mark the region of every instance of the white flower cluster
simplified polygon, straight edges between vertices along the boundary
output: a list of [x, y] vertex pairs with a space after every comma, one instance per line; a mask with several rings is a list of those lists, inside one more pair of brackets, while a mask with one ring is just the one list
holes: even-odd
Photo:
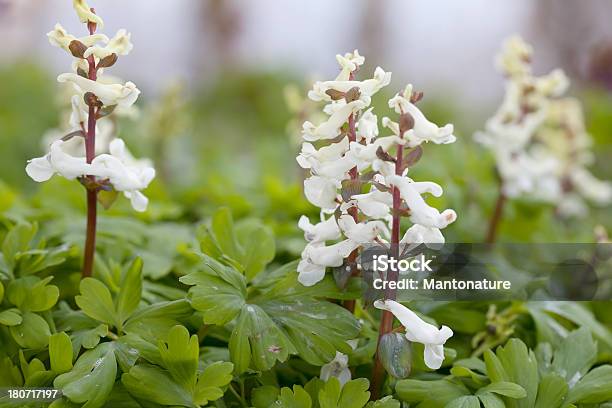
[[532, 74], [531, 65], [532, 48], [519, 37], [511, 37], [505, 43], [496, 61], [498, 68], [507, 78], [504, 100], [494, 116], [487, 121], [484, 132], [476, 132], [475, 139], [493, 152], [501, 179], [504, 194], [509, 197], [516, 197], [527, 194], [537, 199], [558, 204], [561, 213], [583, 213], [586, 209], [579, 194], [597, 203], [608, 203], [612, 198], [612, 187], [607, 183], [599, 182], [584, 167], [592, 161], [588, 149], [590, 138], [584, 128], [581, 108], [577, 102], [568, 98], [558, 98], [568, 89], [569, 81], [563, 72], [557, 69], [544, 76], [537, 77]]
[[[133, 82], [122, 83], [111, 76], [102, 76], [104, 68], [113, 65], [118, 55], [127, 55], [133, 47], [129, 33], [121, 28], [111, 40], [105, 34], [94, 34], [78, 38], [68, 33], [60, 24], [56, 24], [55, 28], [47, 34], [51, 44], [65, 50], [74, 57], [73, 72], [59, 75], [57, 81], [70, 85], [70, 113], [67, 126], [63, 126], [61, 131], [57, 130], [50, 133], [45, 139], [51, 142], [49, 152], [44, 156], [30, 160], [26, 167], [27, 174], [37, 182], [46, 181], [56, 173], [68, 179], [91, 176], [104, 185], [110, 185], [114, 190], [123, 192], [137, 211], [145, 211], [149, 200], [139, 191], [146, 188], [155, 176], [155, 171], [148, 160], [136, 160], [130, 155], [121, 139], [113, 139], [114, 129], [112, 122], [103, 120], [105, 115], [109, 112], [131, 116], [135, 110], [134, 105], [140, 92]], [[85, 140], [87, 136], [90, 108], [85, 100], [93, 94], [99, 106], [95, 107], [96, 121], [95, 158], [88, 163], [85, 157]], [[104, 26], [102, 19], [93, 12], [84, 0], [73, 0], [73, 6], [80, 20], [86, 23], [95, 23], [99, 29]], [[95, 75], [90, 77], [90, 63], [95, 64]], [[64, 140], [61, 136], [75, 133], [80, 135]]]
[[356, 52], [336, 56], [342, 72], [333, 80], [315, 83], [309, 94], [311, 100], [328, 102], [323, 110], [327, 115], [326, 120], [316, 125], [308, 121], [303, 124], [303, 146], [297, 160], [301, 167], [309, 170], [310, 176], [304, 182], [305, 197], [313, 204], [321, 208], [320, 221], [314, 225], [303, 215], [298, 225], [305, 233], [307, 243], [298, 267], [299, 281], [308, 287], [323, 279], [327, 267], [341, 267], [348, 256], [362, 245], [376, 241], [389, 241], [389, 224], [392, 219], [393, 202], [392, 189], [397, 188], [413, 224], [403, 237], [403, 242], [416, 243], [437, 243], [445, 242], [440, 230], [455, 220], [457, 216], [453, 210], [439, 211], [426, 203], [421, 195], [428, 193], [439, 197], [443, 189], [433, 182], [415, 182], [407, 177], [408, 167], [398, 169], [389, 154], [395, 149], [419, 149], [423, 142], [442, 144], [455, 142], [452, 125], [439, 127], [428, 121], [419, 109], [411, 102], [412, 90], [411, 85], [388, 101], [389, 107], [413, 122], [408, 130], [386, 117], [381, 120], [383, 125], [391, 134], [379, 138], [378, 118], [369, 107], [372, 95], [390, 83], [391, 74], [377, 67], [373, 78], [358, 82], [353, 77], [355, 72], [364, 62], [364, 58]]

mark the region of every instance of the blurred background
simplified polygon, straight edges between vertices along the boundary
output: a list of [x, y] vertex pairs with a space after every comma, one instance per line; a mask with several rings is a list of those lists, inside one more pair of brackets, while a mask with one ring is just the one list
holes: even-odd
[[[518, 33], [535, 46], [534, 67], [538, 75], [560, 66], [572, 79], [570, 93], [583, 101], [588, 128], [595, 141], [596, 165], [591, 169], [599, 179], [612, 179], [612, 14], [609, 0], [572, 1], [568, 0], [512, 1], [462, 0], [409, 1], [395, 0], [226, 1], [218, 0], [90, 0], [90, 4], [103, 17], [107, 36], [124, 27], [131, 32], [134, 49], [108, 72], [136, 83], [143, 92], [139, 105], [140, 115], [118, 121], [118, 134], [127, 140], [133, 153], [154, 159], [159, 176], [147, 193], [151, 198], [150, 212], [135, 216], [122, 199], [106, 216], [140, 217], [142, 222], [198, 221], [220, 206], [229, 206], [237, 218], [256, 216], [275, 228], [280, 246], [290, 258], [298, 253], [305, 244], [295, 225], [301, 213], [316, 217], [316, 209], [303, 199], [301, 189], [302, 174], [294, 159], [299, 149], [299, 124], [312, 107], [300, 101], [313, 80], [331, 78], [338, 72], [334, 56], [357, 48], [366, 57], [365, 78], [378, 65], [393, 73], [393, 82], [373, 103], [385, 110], [386, 100], [409, 81], [426, 94], [422, 109], [435, 123], [455, 123], [458, 143], [451, 146], [426, 146], [424, 158], [414, 170], [414, 178], [437, 181], [445, 187], [445, 196], [432, 203], [457, 209], [459, 220], [446, 230], [447, 240], [482, 241], [497, 193], [492, 157], [472, 141], [472, 135], [496, 109], [503, 94], [503, 77], [494, 69], [493, 58], [506, 37]], [[64, 105], [55, 76], [70, 69], [70, 58], [61, 50], [50, 46], [45, 35], [58, 21], [73, 35], [85, 34], [68, 0], [0, 0], [0, 210], [57, 220], [59, 214], [82, 216], [84, 202], [81, 186], [57, 178], [39, 186], [24, 175], [25, 160], [44, 153], [44, 132], [59, 125], [60, 111]], [[594, 208], [586, 219], [557, 219], [550, 206], [524, 200], [511, 203], [501, 227], [502, 241], [592, 242], [594, 226], [612, 227], [610, 208]]]

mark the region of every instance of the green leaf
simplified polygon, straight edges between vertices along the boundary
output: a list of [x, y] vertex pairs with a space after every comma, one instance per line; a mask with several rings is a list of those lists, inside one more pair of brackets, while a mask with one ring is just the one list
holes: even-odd
[[115, 190], [113, 189], [109, 191], [105, 190], [102, 190], [98, 191], [97, 198], [97, 200], [103, 207], [106, 210], [110, 209], [118, 197], [119, 193]]
[[34, 237], [38, 229], [37, 224], [22, 223], [18, 223], [10, 229], [6, 235], [2, 245], [2, 254], [7, 265], [10, 269], [14, 268], [16, 258], [20, 252], [27, 250], [30, 243]]
[[366, 408], [400, 408], [400, 402], [396, 400], [391, 396], [387, 396], [377, 401], [375, 401], [369, 402], [366, 406]]
[[251, 395], [251, 402], [254, 408], [269, 408], [277, 399], [279, 395], [280, 391], [276, 386], [266, 385], [253, 389]]
[[204, 271], [200, 271], [184, 276], [179, 279], [183, 284], [196, 285], [189, 290], [193, 308], [202, 312], [205, 324], [225, 324], [235, 318], [244, 305], [247, 292], [245, 278], [233, 268], [222, 264], [209, 257], [204, 258]]
[[241, 373], [247, 370], [251, 365], [255, 370], [264, 371], [269, 369], [278, 361], [285, 361], [293, 349], [289, 340], [283, 332], [265, 312], [258, 305], [245, 305], [242, 309], [232, 332], [229, 344], [230, 354], [237, 373]]
[[108, 288], [100, 280], [88, 277], [80, 281], [80, 291], [81, 295], [75, 297], [76, 303], [87, 316], [99, 321], [115, 327], [119, 326], [118, 319], [111, 294]]
[[[496, 353], [508, 376], [508, 381], [515, 383], [523, 387], [526, 392], [526, 397], [515, 401], [505, 398], [506, 405], [511, 407], [515, 406], [519, 408], [532, 408], [536, 399], [538, 383], [538, 372], [537, 361], [533, 352], [529, 350], [521, 340], [513, 338], [509, 340], [504, 347], [499, 347]], [[493, 379], [489, 372], [489, 376]]]
[[37, 314], [30, 312], [24, 312], [22, 316], [22, 320], [21, 324], [10, 327], [10, 332], [13, 338], [21, 347], [39, 350], [44, 349], [48, 344], [48, 340], [51, 334], [47, 321]]
[[566, 403], [595, 404], [605, 402], [612, 400], [612, 387], [609, 385], [612, 384], [612, 366], [608, 365], [603, 365], [592, 370], [583, 377], [569, 392]]
[[274, 405], [274, 407], [289, 408], [311, 408], [312, 404], [312, 400], [310, 396], [302, 387], [298, 385], [293, 385], [293, 391], [289, 388], [285, 387], [281, 389], [280, 393], [280, 397]]
[[216, 362], [206, 367], [203, 372], [199, 374], [194, 399], [196, 404], [204, 406], [207, 402], [216, 400], [222, 397], [224, 393], [224, 389], [232, 380], [233, 363], [225, 362]]
[[143, 263], [140, 258], [136, 258], [131, 264], [127, 270], [123, 275], [120, 286], [119, 293], [116, 299], [116, 308], [118, 320], [123, 324], [127, 319], [136, 309], [140, 303], [142, 291], [142, 271]]
[[555, 408], [560, 407], [566, 396], [568, 391], [568, 386], [565, 380], [561, 377], [555, 374], [549, 374], [542, 377], [539, 384], [536, 402], [534, 408]]
[[485, 393], [483, 394], [479, 394], [478, 397], [482, 403], [483, 407], [486, 408], [504, 408], [506, 407], [502, 399], [498, 396], [494, 394], [489, 393]]
[[433, 408], [442, 408], [451, 401], [459, 397], [470, 394], [469, 390], [460, 383], [456, 383], [448, 380], [443, 380], [425, 381], [410, 379], [397, 381], [395, 388], [398, 396], [402, 401], [413, 403], [419, 403], [423, 402], [425, 406]]
[[128, 373], [122, 375], [121, 380], [128, 392], [136, 398], [157, 403], [157, 404], [175, 406], [195, 407], [191, 399], [191, 395], [185, 391], [183, 387], [173, 381], [168, 372], [156, 366], [145, 364], [138, 364], [131, 368]]
[[73, 402], [78, 403], [85, 403], [82, 408], [92, 408], [101, 407], [112, 390], [117, 370], [115, 354], [111, 343], [102, 343], [95, 348], [84, 353], [79, 357], [71, 371], [57, 377], [54, 382], [55, 387], [61, 389], [63, 394]]
[[251, 222], [244, 222], [240, 224], [236, 230], [237, 239], [242, 249], [242, 255], [239, 260], [243, 267], [248, 280], [251, 280], [263, 270], [267, 264], [273, 260], [275, 255], [275, 244], [274, 235], [271, 229], [258, 222], [253, 221]]
[[166, 342], [160, 342], [158, 347], [164, 366], [179, 385], [188, 390], [193, 390], [195, 386], [198, 365], [199, 347], [198, 339], [196, 335], [190, 337], [189, 333], [185, 327], [178, 325], [171, 329], [168, 334]]
[[517, 384], [509, 382], [494, 382], [487, 386], [481, 388], [477, 391], [477, 395], [484, 393], [494, 393], [516, 399], [525, 398], [526, 396], [526, 392], [524, 388]]
[[54, 306], [59, 297], [59, 289], [52, 285], [46, 286], [54, 278], [50, 276], [42, 280], [34, 276], [27, 276], [12, 281], [7, 288], [7, 296], [9, 301], [23, 311], [28, 311], [39, 312], [47, 310]]
[[462, 396], [455, 399], [448, 404], [447, 404], [445, 408], [480, 408], [480, 404], [479, 399], [475, 396]]
[[565, 378], [571, 388], [585, 373], [586, 373], [595, 361], [597, 356], [597, 344], [593, 339], [590, 330], [585, 327], [583, 327], [570, 333], [560, 344], [559, 348], [555, 351], [552, 363], [552, 368], [554, 372]]
[[51, 370], [59, 374], [72, 370], [72, 357], [73, 353], [72, 344], [69, 336], [64, 332], [58, 332], [49, 337], [49, 351]]
[[490, 350], [486, 350], [484, 354], [484, 359], [486, 367], [486, 371], [489, 377], [492, 382], [509, 381], [509, 377], [504, 368], [501, 362], [497, 356]]
[[14, 326], [18, 325], [22, 323], [22, 318], [20, 309], [12, 308], [0, 312], [0, 324], [7, 326]]
[[[370, 393], [368, 390], [369, 386], [369, 381], [364, 378], [359, 378], [347, 382], [342, 388], [342, 390], [338, 404], [338, 408], [361, 408], [369, 401]], [[322, 404], [320, 408], [324, 408]], [[332, 378], [337, 381], [335, 377]], [[329, 380], [326, 384], [330, 382]], [[324, 386], [323, 390], [325, 390]]]

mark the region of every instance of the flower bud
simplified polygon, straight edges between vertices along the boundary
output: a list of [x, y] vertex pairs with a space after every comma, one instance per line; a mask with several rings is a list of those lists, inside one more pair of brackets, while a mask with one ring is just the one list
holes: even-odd
[[402, 379], [408, 377], [410, 373], [412, 357], [411, 352], [411, 345], [404, 335], [397, 333], [387, 333], [381, 337], [378, 348], [378, 357], [388, 374], [395, 378]]
[[77, 58], [83, 58], [83, 55], [87, 48], [81, 41], [77, 40], [72, 40], [69, 45], [69, 49], [72, 55]]
[[103, 106], [102, 102], [100, 101], [99, 100], [95, 94], [91, 92], [86, 92], [84, 95], [84, 101], [87, 106], [94, 107], [99, 107]]
[[413, 129], [415, 122], [413, 116], [406, 112], [400, 115], [399, 125], [400, 129], [400, 134], [402, 138], [404, 134], [404, 133], [409, 130]]
[[100, 68], [107, 68], [113, 66], [116, 62], [118, 58], [117, 54], [113, 53], [101, 59], [98, 63], [97, 67]]

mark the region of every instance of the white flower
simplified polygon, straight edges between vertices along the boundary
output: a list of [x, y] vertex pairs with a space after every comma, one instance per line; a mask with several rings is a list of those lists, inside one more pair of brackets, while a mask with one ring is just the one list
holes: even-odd
[[324, 242], [328, 240], [334, 240], [340, 238], [340, 231], [334, 216], [329, 217], [327, 220], [322, 221], [315, 225], [311, 224], [307, 216], [301, 216], [298, 223], [298, 227], [304, 231], [305, 239], [310, 242]]
[[29, 160], [26, 168], [26, 172], [34, 181], [41, 182], [49, 180], [53, 175], [57, 173], [70, 180], [72, 180], [84, 175], [89, 175], [98, 176], [103, 174], [102, 168], [96, 165], [87, 163], [85, 157], [74, 157], [68, 154], [63, 150], [62, 146], [65, 142], [58, 140], [51, 144], [49, 153], [45, 156]]
[[98, 28], [102, 29], [104, 26], [103, 20], [97, 15], [92, 12], [90, 7], [85, 0], [73, 0], [73, 6], [81, 22], [84, 23], [91, 22], [97, 24]]
[[112, 54], [121, 55], [126, 55], [133, 49], [133, 45], [130, 40], [131, 34], [124, 29], [119, 29], [114, 37], [110, 39], [104, 47], [96, 46], [91, 47], [86, 50], [83, 55], [86, 58], [93, 55], [100, 59], [104, 58]]
[[327, 246], [322, 242], [312, 242], [307, 244], [302, 254], [302, 259], [298, 265], [297, 272], [299, 273], [298, 280], [303, 286], [312, 286], [324, 278], [326, 267], [336, 267], [341, 266], [348, 255], [359, 246], [359, 243], [349, 240], [345, 240], [335, 244]]
[[344, 234], [349, 240], [362, 244], [370, 243], [377, 237], [382, 234], [388, 234], [388, 228], [382, 221], [373, 221], [357, 223], [351, 215], [342, 215], [338, 221], [338, 225]]
[[356, 71], [360, 66], [364, 64], [365, 60], [363, 56], [359, 55], [358, 50], [354, 50], [354, 53], [346, 53], [344, 56], [339, 54], [336, 57], [337, 61], [341, 68], [341, 71], [336, 78], [336, 81], [344, 81], [349, 80], [351, 72]]
[[72, 131], [80, 130], [87, 127], [88, 115], [87, 107], [84, 102], [82, 97], [78, 95], [73, 95], [71, 99], [71, 112], [69, 122]]
[[438, 244], [445, 244], [445, 239], [439, 228], [431, 227], [427, 227], [419, 224], [415, 224], [407, 230], [400, 242], [402, 244], [424, 244], [433, 249], [438, 249], [442, 246]]
[[334, 139], [340, 134], [342, 125], [347, 122], [350, 115], [357, 111], [366, 107], [365, 103], [360, 100], [355, 100], [342, 106], [338, 109], [325, 121], [317, 126], [308, 121], [304, 122], [303, 127], [303, 138], [307, 141], [315, 141], [323, 139]]
[[100, 101], [106, 106], [117, 105], [124, 107], [128, 107], [134, 104], [140, 93], [133, 82], [128, 82], [124, 85], [118, 84], [104, 84], [85, 78], [73, 73], [65, 73], [59, 75], [57, 79], [59, 83], [69, 82], [73, 83], [78, 91], [83, 94], [89, 92], [95, 94]]
[[138, 211], [144, 211], [147, 206], [148, 200], [139, 190], [146, 188], [155, 176], [155, 170], [150, 166], [148, 161], [137, 161], [130, 155], [121, 139], [115, 139], [109, 145], [110, 154], [102, 154], [96, 157], [91, 163], [87, 163], [85, 157], [75, 157], [68, 154], [63, 150], [64, 141], [58, 140], [52, 143], [48, 155], [30, 160], [26, 167], [26, 172], [34, 181], [41, 182], [49, 180], [55, 173], [71, 180], [83, 176], [94, 176], [101, 180], [108, 180], [115, 190], [124, 192], [125, 196], [130, 199], [134, 209]]
[[583, 168], [577, 168], [571, 173], [572, 182], [578, 192], [585, 197], [595, 203], [601, 205], [609, 204], [612, 200], [612, 183], [605, 181], [601, 181], [594, 177], [590, 172]]
[[374, 138], [378, 136], [379, 132], [377, 121], [377, 116], [371, 112], [373, 108], [371, 108], [363, 112], [357, 123], [356, 130], [357, 141], [365, 140], [368, 145]]
[[360, 94], [360, 99], [365, 105], [364, 107], [369, 105], [371, 101], [371, 96], [390, 83], [391, 77], [391, 72], [386, 72], [381, 68], [377, 66], [373, 78], [362, 81], [348, 80], [321, 81], [315, 82], [312, 90], [308, 92], [308, 97], [315, 101], [332, 101], [331, 97], [326, 92], [330, 89], [341, 92], [346, 92], [355, 87], [359, 88]]
[[529, 74], [531, 71], [531, 57], [534, 49], [519, 36], [512, 36], [505, 41], [501, 53], [496, 57], [495, 62], [497, 68], [509, 76], [520, 76]]
[[361, 171], [371, 166], [374, 161], [378, 159], [377, 152], [380, 147], [384, 152], [388, 152], [393, 146], [399, 145], [403, 145], [405, 141], [396, 136], [388, 136], [384, 137], [376, 138], [373, 142], [366, 145], [356, 142], [351, 142], [350, 147], [349, 154], [352, 158], [359, 171]]
[[443, 346], [448, 339], [453, 336], [453, 332], [448, 326], [443, 326], [439, 329], [435, 326], [424, 321], [419, 316], [409, 309], [399, 303], [392, 300], [378, 300], [373, 303], [376, 308], [389, 311], [399, 320], [406, 330], [406, 338], [410, 341], [424, 344], [424, 359], [426, 366], [434, 370], [440, 368], [444, 359], [444, 350]]
[[319, 176], [312, 176], [304, 181], [304, 193], [308, 201], [314, 205], [323, 209], [334, 209], [337, 205], [336, 200], [338, 196], [337, 190], [340, 186], [340, 182]]
[[341, 386], [344, 386], [347, 382], [351, 380], [351, 372], [348, 365], [348, 357], [347, 355], [337, 351], [334, 359], [328, 363], [322, 366], [320, 372], [320, 379], [326, 382], [333, 377], [337, 378]]
[[49, 42], [53, 45], [62, 48], [70, 53], [69, 46], [72, 41], [77, 40], [84, 44], [86, 47], [90, 47], [94, 45], [99, 42], [105, 43], [109, 41], [108, 37], [103, 34], [96, 34], [77, 38], [69, 34], [64, 28], [61, 24], [57, 23], [52, 31], [48, 32], [47, 35]]
[[302, 168], [311, 169], [311, 174], [328, 178], [340, 180], [344, 179], [349, 170], [354, 167], [353, 159], [349, 156], [343, 156], [348, 148], [348, 137], [344, 137], [340, 142], [331, 144], [320, 149], [316, 150], [312, 144], [305, 142], [302, 146], [302, 151], [296, 159]]
[[354, 195], [351, 198], [357, 202], [357, 206], [362, 213], [371, 218], [378, 219], [386, 218], [389, 215], [393, 202], [392, 194], [388, 192], [378, 190], [374, 188], [369, 193]]
[[140, 191], [148, 186], [155, 176], [155, 170], [151, 167], [149, 160], [138, 160], [134, 159], [127, 149], [122, 139], [114, 139], [109, 146], [110, 154], [103, 154], [98, 156], [92, 161], [92, 165], [96, 166], [100, 166], [104, 169], [102, 177], [108, 179], [115, 190], [123, 192], [125, 197], [130, 199], [132, 205], [135, 210], [140, 212], [145, 211], [148, 204], [148, 199]]
[[404, 177], [392, 175], [385, 178], [389, 185], [396, 186], [400, 191], [400, 195], [410, 209], [410, 219], [413, 223], [435, 228], [444, 228], [448, 225], [456, 220], [457, 216], [455, 212], [451, 209], [444, 210], [441, 214], [437, 209], [427, 205], [420, 193], [428, 192], [435, 196], [439, 196], [443, 193], [440, 186], [434, 183], [415, 183]]
[[455, 142], [456, 138], [453, 134], [454, 128], [452, 124], [447, 124], [443, 127], [439, 127], [433, 123], [427, 120], [423, 113], [412, 103], [407, 103], [406, 112], [410, 114], [414, 120], [414, 125], [413, 129], [407, 131], [404, 136], [408, 141], [408, 146], [413, 147], [417, 146], [424, 142], [432, 142], [436, 144], [447, 144]]

